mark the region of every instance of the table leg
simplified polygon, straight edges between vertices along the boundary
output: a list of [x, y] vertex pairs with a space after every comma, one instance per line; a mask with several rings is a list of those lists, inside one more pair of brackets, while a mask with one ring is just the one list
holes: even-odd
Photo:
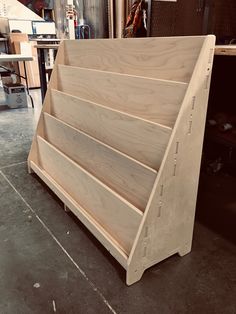
[[6, 40], [5, 42], [4, 40], [5, 52], [7, 55], [9, 53], [8, 49], [8, 45]]
[[32, 96], [30, 95], [28, 83], [28, 79], [26, 67], [25, 61], [23, 61], [24, 68], [25, 78], [27, 91], [28, 95], [31, 100], [32, 108], [34, 108], [34, 104]]
[[40, 77], [41, 89], [42, 101], [43, 103], [46, 94], [47, 88], [46, 71], [45, 62], [44, 49], [40, 49], [42, 48], [36, 50], [38, 50], [38, 59], [39, 71]]

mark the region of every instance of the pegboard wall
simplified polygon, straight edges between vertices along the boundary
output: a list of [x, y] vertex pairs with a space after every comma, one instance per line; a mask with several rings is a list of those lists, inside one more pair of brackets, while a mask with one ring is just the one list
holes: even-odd
[[199, 0], [179, 0], [176, 2], [161, 1], [157, 1], [153, 0], [151, 3], [151, 25], [150, 30], [151, 36], [158, 36], [191, 35], [202, 35], [202, 30], [203, 16], [204, 14], [202, 4]]
[[7, 7], [5, 1], [0, 1], [0, 17], [6, 17], [7, 15]]
[[[205, 33], [217, 35], [218, 42], [223, 38], [227, 37], [232, 38], [236, 37], [236, 0], [179, 0], [176, 2], [161, 1], [151, 0], [151, 7], [150, 30], [150, 36], [168, 36], [197, 35], [201, 35]], [[206, 7], [209, 7], [209, 15], [206, 17]], [[204, 22], [205, 24], [205, 31], [204, 28]]]
[[212, 13], [211, 22], [209, 26], [209, 32], [216, 34], [218, 42], [220, 42], [224, 43], [224, 40], [227, 40], [227, 38], [236, 38], [236, 1], [234, 0], [215, 0], [212, 4]]

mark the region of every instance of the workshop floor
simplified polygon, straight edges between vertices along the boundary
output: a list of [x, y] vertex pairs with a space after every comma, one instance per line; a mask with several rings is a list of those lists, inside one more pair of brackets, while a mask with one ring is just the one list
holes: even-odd
[[125, 286], [125, 273], [123, 269], [73, 215], [64, 212], [62, 204], [36, 176], [27, 174], [26, 159], [41, 107], [39, 91], [33, 91], [36, 104], [35, 110], [29, 109], [0, 111], [0, 314], [57, 313], [67, 314], [94, 313], [123, 313], [134, 314], [143, 313], [174, 314], [179, 313], [236, 314], [236, 246], [235, 235], [236, 207], [235, 178], [224, 177], [219, 181], [214, 177], [206, 177], [202, 176], [200, 186], [192, 253], [184, 257], [174, 256], [146, 271], [141, 281], [130, 287]]

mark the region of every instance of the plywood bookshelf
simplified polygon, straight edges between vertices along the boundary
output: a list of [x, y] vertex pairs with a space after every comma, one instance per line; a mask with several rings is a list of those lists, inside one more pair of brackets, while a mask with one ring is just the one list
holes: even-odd
[[28, 159], [29, 171], [37, 174], [82, 222], [126, 270], [127, 274], [126, 283], [130, 285], [138, 281], [146, 269], [166, 258], [177, 253], [182, 256], [190, 252], [191, 248], [199, 173], [215, 40], [214, 36], [191, 37], [65, 41], [61, 43], [41, 115]]

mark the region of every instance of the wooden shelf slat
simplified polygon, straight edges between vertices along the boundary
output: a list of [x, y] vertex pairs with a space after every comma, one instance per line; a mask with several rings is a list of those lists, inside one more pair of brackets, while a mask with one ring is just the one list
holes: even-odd
[[156, 171], [140, 163], [126, 155], [93, 138], [85, 133], [77, 129], [54, 117], [44, 113], [44, 119], [46, 140], [52, 144], [62, 152], [100, 180], [127, 200], [138, 208], [144, 211], [153, 185], [157, 174]]
[[105, 71], [109, 71], [152, 78], [189, 82], [202, 45], [204, 41], [204, 36], [191, 37], [158, 38], [158, 45], [154, 38], [137, 38], [130, 40], [123, 39], [109, 40], [105, 40], [97, 39], [93, 41], [65, 41], [66, 65], [77, 66], [87, 68], [91, 68]]
[[85, 132], [95, 138], [120, 151], [145, 164], [154, 169], [158, 170], [172, 131], [170, 128], [134, 117], [88, 101], [83, 99], [52, 90], [51, 94], [52, 108], [52, 115], [76, 128]]
[[128, 255], [131, 249], [132, 245], [143, 215], [143, 213], [104, 184], [57, 149], [52, 145], [39, 136], [37, 138], [39, 153], [40, 166], [78, 203], [85, 209], [87, 210], [90, 215], [94, 217], [99, 224], [116, 240], [127, 254]]
[[140, 117], [166, 126], [173, 127], [187, 88], [188, 84], [180, 82], [167, 81], [127, 75], [115, 73], [62, 65], [58, 65], [58, 86], [60, 91], [83, 98], [90, 101]]
[[71, 197], [51, 176], [38, 165], [32, 161], [30, 163], [31, 168], [49, 187], [63, 202], [80, 220], [90, 231], [104, 246], [117, 260], [126, 270], [127, 266], [127, 261], [128, 257], [127, 255], [120, 246], [118, 242], [109, 235], [105, 229], [101, 227], [91, 215], [73, 199]]

